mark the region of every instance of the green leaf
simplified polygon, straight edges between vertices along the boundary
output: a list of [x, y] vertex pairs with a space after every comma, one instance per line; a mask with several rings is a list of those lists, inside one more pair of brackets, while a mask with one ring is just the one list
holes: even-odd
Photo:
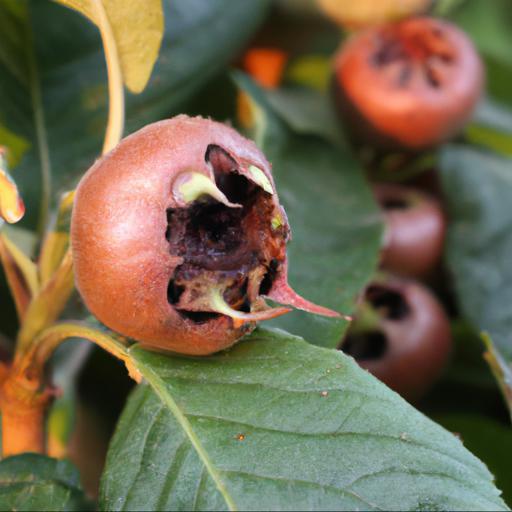
[[[318, 136], [319, 121], [315, 118], [312, 124], [302, 124], [300, 129], [280, 108], [275, 109], [275, 103], [286, 96], [284, 89], [277, 97], [274, 92], [268, 97], [245, 76], [238, 74], [235, 81], [250, 97], [255, 113], [252, 134], [272, 165], [280, 199], [288, 215], [293, 237], [288, 249], [290, 282], [296, 291], [312, 301], [347, 314], [354, 310], [356, 297], [373, 275], [377, 264], [382, 234], [381, 218], [361, 168], [348, 151]], [[345, 320], [331, 319], [296, 311], [271, 323], [319, 345], [334, 347], [339, 343], [347, 326]], [[307, 119], [303, 111], [293, 116]], [[293, 91], [288, 98], [295, 99]], [[295, 109], [301, 106], [295, 101]], [[306, 104], [306, 113], [310, 110]]]
[[92, 506], [87, 501], [80, 487], [78, 471], [67, 461], [60, 461], [39, 455], [33, 454], [23, 454], [23, 455], [6, 458], [0, 462], [0, 510], [20, 510], [29, 511], [34, 510], [73, 511], [92, 510]]
[[[3, 100], [0, 105], [0, 125], [17, 135], [16, 143], [9, 145], [9, 140], [3, 141], [15, 155], [21, 154], [19, 140], [24, 140], [24, 153], [14, 174], [27, 207], [27, 214], [23, 222], [26, 227], [36, 227], [41, 191], [41, 165], [51, 176], [54, 202], [63, 190], [72, 190], [78, 179], [100, 154], [107, 117], [107, 76], [100, 34], [96, 27], [79, 14], [48, 0], [0, 1], [0, 95]], [[245, 44], [259, 24], [266, 10], [269, 0], [245, 0], [239, 3], [228, 0], [175, 0], [163, 2], [165, 29], [160, 55], [146, 89], [139, 95], [127, 95], [126, 134], [144, 125], [179, 112], [185, 102], [215, 76], [222, 72]]]
[[487, 98], [479, 104], [472, 121], [465, 129], [465, 137], [470, 142], [487, 148], [507, 156], [512, 156], [512, 112], [504, 105]]
[[508, 405], [510, 414], [512, 420], [512, 366], [510, 363], [510, 359], [505, 359], [496, 347], [488, 334], [484, 333], [482, 336], [484, 342], [487, 348], [487, 352], [483, 355], [488, 363], [495, 378], [496, 379]]
[[512, 268], [509, 261], [512, 250], [512, 202], [512, 160], [469, 147], [452, 145], [444, 148], [439, 162], [450, 221], [447, 240], [446, 256], [455, 279], [455, 289], [463, 313], [476, 328], [489, 334], [507, 364], [512, 363], [512, 345], [509, 340], [512, 329], [512, 289], [507, 283], [512, 282]]
[[512, 473], [510, 469], [510, 459], [509, 455], [512, 451], [512, 430], [509, 425], [501, 423], [495, 419], [481, 415], [467, 414], [454, 414], [450, 412], [433, 418], [446, 428], [460, 436], [465, 446], [485, 462], [496, 477], [498, 486], [503, 489], [504, 498], [507, 502], [512, 503]]
[[471, 0], [465, 2], [449, 13], [452, 20], [455, 24], [467, 32], [482, 56], [485, 63], [486, 73], [486, 89], [488, 94], [512, 105], [512, 96], [511, 89], [508, 84], [509, 78], [512, 71], [512, 55], [510, 51], [512, 40], [510, 25], [512, 18], [509, 0]]
[[471, 0], [464, 3], [450, 14], [455, 23], [470, 34], [473, 41], [480, 51], [485, 54], [493, 57], [512, 65], [512, 55], [510, 51], [510, 46], [512, 43], [512, 36], [510, 30], [510, 23], [512, 19], [512, 14], [510, 10], [510, 4], [508, 0], [494, 0], [490, 2], [487, 0]]
[[344, 135], [338, 118], [329, 97], [325, 94], [303, 87], [292, 87], [284, 89], [269, 90], [265, 96], [272, 109], [296, 134], [315, 135], [326, 139], [334, 145], [343, 147], [345, 143]]
[[445, 16], [453, 10], [461, 6], [467, 0], [437, 0], [432, 6], [434, 14], [441, 16]]
[[223, 510], [228, 509], [253, 510], [501, 510], [506, 508], [485, 466], [463, 447], [457, 438], [432, 422], [358, 366], [352, 359], [337, 351], [316, 347], [281, 331], [259, 330], [232, 350], [209, 358], [196, 359], [172, 358], [145, 351], [137, 346], [129, 350], [130, 358], [149, 384], [140, 386], [131, 397], [112, 441], [102, 482], [100, 507], [109, 510]]
[[473, 117], [473, 123], [491, 128], [496, 131], [509, 134], [512, 133], [512, 110], [506, 106], [489, 98], [485, 98], [478, 105]]

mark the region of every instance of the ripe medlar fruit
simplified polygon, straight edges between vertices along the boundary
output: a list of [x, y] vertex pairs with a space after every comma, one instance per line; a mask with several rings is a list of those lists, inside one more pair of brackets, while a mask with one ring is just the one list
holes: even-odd
[[414, 14], [418, 14], [427, 11], [433, 3], [433, 0], [351, 0], [317, 0], [318, 4], [325, 13], [334, 21], [343, 27], [353, 29], [361, 28], [379, 23], [394, 21]]
[[279, 203], [270, 165], [254, 144], [229, 127], [213, 121], [182, 116], [152, 124], [126, 138], [113, 150], [95, 163], [83, 177], [77, 189], [71, 224], [71, 235], [77, 287], [89, 310], [107, 326], [153, 349], [195, 355], [209, 354], [228, 347], [253, 328], [256, 321], [272, 318], [291, 311], [286, 307], [268, 308], [263, 297], [311, 312], [331, 316], [339, 314], [302, 299], [288, 286], [286, 248], [290, 232], [285, 212]]
[[392, 184], [379, 184], [374, 187], [375, 195], [384, 213], [386, 229], [384, 243], [381, 253], [381, 266], [386, 269], [402, 275], [421, 277], [425, 275], [433, 269], [440, 259], [442, 254], [446, 229], [446, 223], [440, 203], [435, 199], [420, 191], [410, 187]]
[[483, 69], [481, 61], [469, 38], [460, 30], [448, 22], [428, 17], [416, 17], [371, 28], [355, 36], [342, 46], [335, 59], [334, 94], [342, 117], [356, 140], [370, 143], [375, 147], [394, 150], [401, 149], [416, 151], [427, 149], [451, 138], [458, 133], [467, 121], [481, 95], [483, 84]]
[[413, 401], [424, 395], [441, 374], [449, 358], [452, 343], [451, 338], [450, 323], [442, 307], [429, 290], [419, 283], [412, 280], [390, 276], [382, 276], [366, 288], [362, 304], [351, 328], [341, 347], [344, 352], [354, 357], [360, 365], [408, 400]]

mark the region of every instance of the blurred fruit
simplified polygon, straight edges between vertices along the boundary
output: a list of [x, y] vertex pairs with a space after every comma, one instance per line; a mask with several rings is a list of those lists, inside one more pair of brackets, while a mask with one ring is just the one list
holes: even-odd
[[374, 189], [375, 194], [384, 214], [386, 228], [384, 242], [381, 254], [381, 264], [383, 268], [404, 276], [421, 277], [433, 270], [442, 256], [446, 227], [446, 223], [440, 203], [433, 198], [413, 188], [390, 184], [377, 184]]
[[441, 305], [427, 288], [415, 281], [388, 275], [379, 278], [369, 285], [365, 291], [363, 301], [349, 332], [341, 347], [344, 352], [354, 357], [360, 365], [411, 402], [417, 400], [426, 393], [441, 374], [448, 360], [451, 350], [451, 340], [450, 323]]
[[319, 6], [331, 19], [343, 27], [351, 29], [360, 28], [380, 23], [395, 21], [414, 14], [418, 14], [426, 12], [433, 5], [433, 0], [324, 0], [317, 0]]
[[484, 80], [482, 63], [469, 38], [460, 30], [448, 22], [427, 17], [417, 17], [368, 29], [350, 39], [342, 46], [335, 59], [334, 93], [340, 113], [349, 131], [358, 142], [365, 142], [375, 147], [416, 151], [428, 149], [448, 140], [457, 134], [469, 119], [481, 95]]
[[280, 85], [283, 76], [284, 70], [287, 60], [287, 55], [284, 51], [274, 48], [251, 48], [245, 54], [243, 60], [243, 66], [247, 73], [251, 75], [255, 81], [259, 83], [262, 87], [271, 89], [276, 88]]

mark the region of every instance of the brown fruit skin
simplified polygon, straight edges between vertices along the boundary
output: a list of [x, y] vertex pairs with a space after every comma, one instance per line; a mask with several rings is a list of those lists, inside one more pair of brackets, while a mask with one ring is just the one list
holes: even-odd
[[386, 150], [407, 150], [415, 152], [431, 148], [454, 137], [464, 127], [483, 92], [484, 75], [482, 63], [470, 39], [460, 30], [448, 22], [428, 17], [415, 17], [396, 23], [373, 27], [356, 35], [340, 48], [334, 60], [334, 92], [338, 109], [349, 130], [357, 141], [366, 142]]
[[393, 276], [387, 276], [374, 284], [402, 296], [409, 309], [409, 314], [400, 319], [387, 318], [382, 313], [377, 327], [387, 338], [387, 349], [382, 357], [377, 359], [358, 360], [359, 365], [368, 370], [376, 377], [408, 400], [415, 401], [422, 397], [439, 377], [449, 359], [452, 346], [450, 324], [446, 314], [438, 301], [429, 290], [418, 282]]
[[121, 141], [117, 147], [95, 163], [82, 179], [77, 189], [71, 224], [71, 235], [76, 285], [89, 310], [101, 321], [115, 331], [139, 341], [147, 348], [193, 355], [204, 355], [216, 352], [232, 345], [244, 334], [255, 328], [253, 323], [235, 329], [232, 320], [222, 315], [203, 323], [195, 323], [183, 317], [167, 302], [167, 286], [180, 259], [171, 256], [165, 234], [167, 226], [166, 211], [170, 204], [172, 179], [180, 172], [190, 170], [212, 176], [204, 157], [208, 144], [220, 145], [239, 161], [253, 164], [263, 170], [273, 185], [270, 165], [254, 143], [244, 138], [231, 128], [213, 121], [181, 115], [174, 118], [149, 125]]
[[[413, 188], [391, 184], [380, 184], [375, 186], [374, 191], [377, 199], [383, 209], [386, 228], [383, 248], [381, 252], [381, 266], [385, 269], [404, 276], [421, 277], [432, 271], [440, 260], [442, 255], [446, 230], [446, 221], [440, 203], [433, 198]], [[404, 208], [390, 208], [385, 205], [400, 203], [406, 204]]]

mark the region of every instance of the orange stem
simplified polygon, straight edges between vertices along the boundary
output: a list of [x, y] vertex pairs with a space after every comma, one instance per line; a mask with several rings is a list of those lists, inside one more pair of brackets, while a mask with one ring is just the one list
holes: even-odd
[[2, 417], [2, 456], [6, 456], [19, 454], [25, 452], [45, 453], [45, 441], [44, 420], [47, 406], [51, 397], [51, 393], [47, 391], [39, 392], [40, 383], [38, 379], [31, 380], [27, 376], [4, 367], [1, 372], [3, 377], [0, 386], [0, 406]]

